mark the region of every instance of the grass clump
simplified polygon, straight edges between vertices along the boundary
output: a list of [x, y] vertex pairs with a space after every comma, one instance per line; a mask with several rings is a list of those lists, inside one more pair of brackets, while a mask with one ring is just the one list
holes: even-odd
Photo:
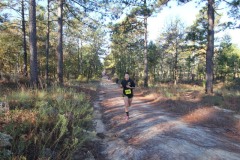
[[202, 99], [203, 103], [208, 105], [215, 106], [222, 106], [223, 103], [224, 105], [224, 100], [222, 96], [216, 95], [205, 95], [207, 96], [203, 96]]
[[78, 145], [82, 144], [85, 140], [89, 138], [85, 131], [93, 128], [92, 119], [92, 114], [93, 110], [90, 104], [89, 98], [82, 92], [78, 93], [75, 89], [54, 87], [47, 90], [24, 90], [22, 91], [9, 93], [6, 100], [9, 104], [11, 110], [1, 115], [0, 122], [0, 132], [10, 135], [13, 139], [11, 145], [10, 150], [13, 154], [7, 154], [0, 150], [0, 159], [70, 159], [71, 155]]

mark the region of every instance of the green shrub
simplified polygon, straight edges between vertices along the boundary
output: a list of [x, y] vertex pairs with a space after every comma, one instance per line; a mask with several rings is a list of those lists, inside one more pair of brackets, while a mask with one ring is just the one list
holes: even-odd
[[77, 79], [78, 81], [83, 82], [87, 82], [87, 77], [83, 75], [79, 75]]
[[144, 85], [144, 81], [141, 79], [137, 81], [137, 86], [143, 86]]

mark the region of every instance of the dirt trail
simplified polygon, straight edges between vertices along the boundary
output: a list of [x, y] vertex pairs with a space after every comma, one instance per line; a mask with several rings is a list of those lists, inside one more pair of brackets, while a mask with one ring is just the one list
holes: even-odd
[[121, 95], [122, 92], [117, 85], [109, 81], [104, 77], [101, 83], [101, 89], [99, 98], [99, 102], [95, 102], [95, 117], [97, 125], [97, 129], [98, 135], [102, 138], [101, 143], [102, 143], [101, 154], [105, 157], [100, 159], [129, 160], [156, 160], [160, 159], [167, 160], [191, 160], [195, 159], [200, 160], [240, 160], [240, 143], [219, 134], [217, 129], [188, 124], [181, 121], [181, 117], [165, 111], [159, 106], [155, 105], [150, 101], [145, 99], [139, 95], [136, 95], [133, 100], [133, 104], [130, 110], [130, 120], [126, 121], [124, 118], [125, 114], [124, 115], [123, 101]]

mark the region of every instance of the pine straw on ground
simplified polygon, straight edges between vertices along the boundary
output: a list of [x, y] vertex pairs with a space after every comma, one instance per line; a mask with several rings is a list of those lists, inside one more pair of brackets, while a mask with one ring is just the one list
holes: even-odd
[[[212, 100], [210, 95], [209, 97], [204, 94], [203, 91], [199, 91], [195, 90], [178, 93], [178, 96], [168, 97], [160, 93], [155, 89], [137, 89], [135, 95], [139, 97], [145, 101], [150, 101], [154, 102], [154, 106], [160, 107], [169, 112], [175, 115], [179, 116], [182, 121], [191, 125], [199, 125], [205, 127], [214, 128], [218, 133], [233, 139], [240, 141], [240, 119], [233, 116], [240, 113], [236, 111], [238, 111], [240, 102], [235, 104], [235, 101], [227, 100], [227, 103], [231, 103], [231, 107], [225, 107], [228, 109], [222, 109], [215, 104], [219, 100]], [[219, 95], [220, 103], [222, 97]]]

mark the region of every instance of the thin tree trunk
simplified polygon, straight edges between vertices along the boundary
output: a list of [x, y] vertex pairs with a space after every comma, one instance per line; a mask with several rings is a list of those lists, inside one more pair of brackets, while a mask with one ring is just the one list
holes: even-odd
[[[144, 87], [148, 87], [148, 64], [147, 53], [148, 55], [147, 50], [147, 13], [145, 12], [147, 12], [145, 9], [144, 15], [145, 13], [144, 18], [144, 78], [143, 76], [144, 82]], [[144, 6], [146, 10], [147, 8], [146, 0], [144, 0]]]
[[173, 72], [174, 76], [174, 85], [177, 85], [178, 77], [177, 78], [178, 74], [177, 76], [178, 72], [177, 74], [178, 67], [177, 64], [178, 66], [177, 62], [178, 64], [178, 47], [177, 49], [178, 43], [176, 38], [176, 51], [174, 63], [174, 74]]
[[207, 46], [206, 61], [206, 88], [205, 90], [207, 94], [212, 94], [213, 92], [213, 64], [214, 46], [214, 7], [213, 9], [214, 4], [214, 0], [208, 0], [208, 42]]
[[47, 5], [47, 32], [46, 47], [46, 61], [45, 76], [47, 87], [49, 84], [49, 42], [50, 26], [50, 20], [49, 22], [50, 14], [50, 8], [49, 3], [50, 5], [50, 0], [48, 0]]
[[37, 53], [37, 47], [36, 24], [36, 4], [35, 0], [30, 0], [29, 3], [29, 24], [30, 38], [29, 42], [30, 48], [30, 68], [31, 80], [31, 84], [36, 87], [38, 83], [38, 70]]
[[154, 84], [156, 81], [156, 73], [155, 75], [156, 69], [156, 65], [154, 65], [153, 68], [153, 74]]
[[90, 76], [90, 71], [91, 73], [90, 67], [87, 72], [87, 84], [89, 82]]
[[238, 69], [237, 62], [234, 62], [233, 73], [233, 79], [235, 80], [237, 77], [237, 71]]
[[62, 45], [63, 39], [63, 17], [62, 13], [63, 9], [63, 0], [58, 0], [58, 29], [58, 40], [57, 53], [58, 63], [57, 67], [58, 81], [60, 85], [63, 85], [63, 49]]
[[80, 75], [80, 68], [81, 70], [80, 61], [80, 45], [79, 47], [80, 43], [79, 44], [80, 39], [77, 43], [78, 45], [77, 54], [78, 52], [78, 75]]
[[27, 52], [26, 37], [26, 29], [25, 22], [25, 18], [24, 5], [25, 7], [24, 2], [24, 0], [22, 0], [22, 5], [21, 3], [22, 7], [22, 13], [21, 11], [22, 17], [22, 24], [23, 40], [23, 44], [24, 60], [23, 71], [23, 75], [27, 77], [28, 76], [27, 67]]
[[[83, 60], [82, 49], [81, 49], [80, 54], [80, 72], [82, 75], [83, 71]], [[81, 42], [81, 48], [82, 48], [83, 44], [82, 46], [82, 40]]]

